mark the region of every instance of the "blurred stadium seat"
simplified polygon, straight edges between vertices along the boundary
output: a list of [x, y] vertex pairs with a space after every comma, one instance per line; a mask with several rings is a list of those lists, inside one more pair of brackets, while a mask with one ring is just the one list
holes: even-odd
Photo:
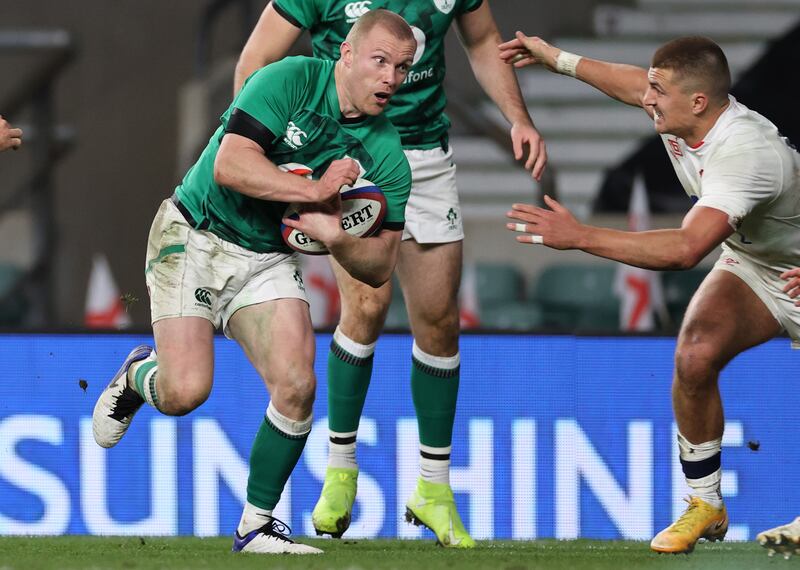
[[387, 315], [384, 327], [385, 329], [402, 330], [408, 330], [410, 326], [404, 299], [400, 285], [396, 275], [392, 275], [392, 294], [391, 303]]
[[29, 308], [29, 304], [22, 290], [22, 284], [25, 273], [24, 269], [16, 265], [5, 263], [0, 263], [0, 327], [16, 327], [22, 325]]
[[542, 309], [537, 303], [522, 301], [512, 301], [514, 302], [497, 303], [490, 307], [480, 311], [480, 320], [481, 328], [503, 330], [518, 332], [531, 331], [542, 327], [544, 322]]
[[514, 265], [498, 263], [477, 263], [475, 267], [476, 273], [476, 289], [481, 318], [485, 309], [490, 309], [499, 304], [504, 304], [514, 301], [521, 301], [524, 297], [524, 279], [522, 273]]
[[538, 303], [542, 310], [543, 326], [567, 330], [617, 330], [619, 319], [619, 300], [615, 297], [613, 288], [616, 270], [616, 264], [560, 264], [546, 267], [535, 281], [530, 284], [528, 298]]
[[674, 327], [677, 328], [680, 324], [689, 302], [703, 280], [709, 272], [708, 266], [703, 268], [697, 267], [696, 268], [684, 271], [674, 271], [664, 272], [662, 280], [665, 302]]

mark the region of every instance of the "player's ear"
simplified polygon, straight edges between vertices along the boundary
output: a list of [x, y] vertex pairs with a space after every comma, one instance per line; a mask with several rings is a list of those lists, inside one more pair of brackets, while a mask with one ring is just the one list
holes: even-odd
[[708, 97], [703, 93], [694, 93], [692, 96], [692, 111], [694, 115], [700, 115], [707, 109], [708, 105]]
[[353, 51], [352, 45], [345, 41], [340, 46], [340, 58], [348, 68], [352, 65]]

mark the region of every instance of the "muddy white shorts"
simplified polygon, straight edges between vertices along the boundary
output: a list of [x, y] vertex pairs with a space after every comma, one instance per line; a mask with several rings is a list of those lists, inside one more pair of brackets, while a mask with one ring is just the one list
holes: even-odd
[[723, 245], [723, 252], [713, 268], [727, 271], [736, 275], [750, 287], [792, 339], [792, 348], [800, 349], [800, 308], [794, 305], [795, 300], [790, 298], [782, 289], [787, 282], [779, 278], [784, 269], [768, 269], [756, 264]]
[[227, 325], [230, 318], [240, 308], [280, 298], [297, 298], [307, 301], [298, 254], [276, 253], [256, 253], [224, 240], [209, 232], [192, 229], [170, 198], [161, 203], [149, 233], [145, 272], [150, 301], [152, 322], [171, 317], [193, 316], [205, 318], [228, 334]]
[[412, 186], [405, 212], [405, 227], [402, 240], [413, 239], [420, 244], [441, 243], [449, 243], [463, 240], [464, 236], [461, 212], [456, 185], [456, 168], [452, 158], [452, 149], [445, 150], [440, 147], [427, 150], [404, 150], [412, 171]]

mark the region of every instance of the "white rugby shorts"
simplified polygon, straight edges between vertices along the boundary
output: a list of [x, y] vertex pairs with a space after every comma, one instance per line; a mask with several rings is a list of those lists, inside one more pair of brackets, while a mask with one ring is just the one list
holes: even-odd
[[148, 240], [145, 274], [150, 300], [152, 323], [165, 318], [192, 316], [206, 318], [216, 327], [222, 326], [223, 332], [228, 336], [227, 325], [232, 315], [240, 308], [280, 298], [297, 298], [307, 302], [298, 253], [256, 253], [224, 240], [209, 232], [192, 229], [171, 200], [163, 200], [152, 225]]
[[405, 212], [405, 227], [402, 240], [412, 239], [421, 244], [446, 243], [462, 241], [464, 237], [462, 218], [456, 184], [456, 167], [453, 161], [452, 147], [446, 151], [439, 147], [426, 150], [413, 149], [404, 151], [412, 171], [412, 186]]
[[756, 264], [723, 245], [723, 250], [713, 269], [725, 270], [736, 275], [745, 282], [764, 304], [792, 339], [792, 348], [800, 350], [800, 308], [794, 305], [795, 299], [791, 299], [782, 289], [787, 282], [779, 278], [783, 270], [775, 268], [768, 269]]

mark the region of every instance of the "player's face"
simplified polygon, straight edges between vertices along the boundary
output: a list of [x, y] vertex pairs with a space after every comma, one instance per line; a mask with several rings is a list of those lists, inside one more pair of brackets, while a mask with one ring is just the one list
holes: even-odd
[[693, 95], [686, 93], [676, 79], [674, 71], [670, 69], [650, 68], [648, 72], [649, 87], [643, 101], [646, 107], [650, 109], [653, 116], [655, 129], [660, 134], [671, 134], [683, 138], [689, 133], [694, 131], [696, 118], [692, 110]]
[[353, 48], [350, 87], [351, 102], [360, 112], [370, 115], [377, 115], [381, 113], [404, 80], [412, 64], [417, 42], [400, 40], [382, 26], [377, 25]]

